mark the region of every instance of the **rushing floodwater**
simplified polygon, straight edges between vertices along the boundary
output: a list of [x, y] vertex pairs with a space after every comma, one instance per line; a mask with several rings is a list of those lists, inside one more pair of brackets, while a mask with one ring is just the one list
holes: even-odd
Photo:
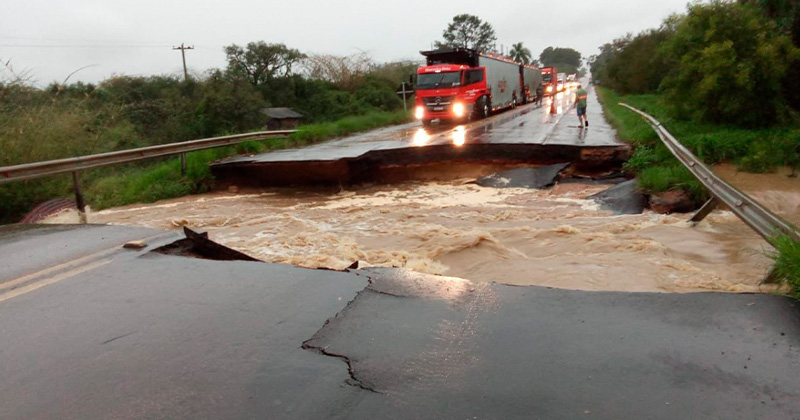
[[210, 231], [211, 238], [263, 260], [315, 268], [344, 269], [357, 260], [363, 265], [407, 267], [422, 272], [460, 277], [480, 281], [589, 290], [684, 292], [711, 290], [751, 292], [772, 290], [759, 285], [770, 267], [767, 244], [729, 212], [717, 212], [695, 228], [686, 223], [687, 215], [665, 216], [651, 213], [620, 217], [600, 210], [585, 197], [608, 187], [563, 183], [551, 190], [503, 189], [484, 188], [465, 182], [436, 182], [370, 187], [338, 193], [278, 190], [264, 190], [234, 193], [220, 192], [107, 210], [90, 214], [90, 222], [175, 229], [184, 225]]

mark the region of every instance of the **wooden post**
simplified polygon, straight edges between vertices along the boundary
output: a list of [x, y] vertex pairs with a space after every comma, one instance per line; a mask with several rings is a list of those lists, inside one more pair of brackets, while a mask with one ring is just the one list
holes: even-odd
[[186, 159], [186, 153], [181, 153], [180, 155], [181, 171], [181, 175], [184, 176], [186, 175], [186, 164], [187, 166]]
[[80, 223], [84, 224], [87, 223], [87, 217], [85, 211], [85, 202], [80, 183], [79, 175], [79, 171], [73, 171], [72, 174], [74, 187], [74, 191], [76, 199], [76, 207], [79, 213]]

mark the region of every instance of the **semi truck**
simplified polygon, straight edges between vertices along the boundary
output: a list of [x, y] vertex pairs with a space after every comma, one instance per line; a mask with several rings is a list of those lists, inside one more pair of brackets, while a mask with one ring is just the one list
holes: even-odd
[[543, 79], [544, 87], [544, 92], [545, 96], [550, 96], [554, 95], [558, 93], [557, 78], [557, 68], [553, 67], [543, 67], [541, 70]]
[[426, 65], [417, 69], [415, 109], [415, 117], [426, 126], [434, 120], [461, 120], [465, 121], [488, 117], [492, 112], [502, 109], [514, 107], [523, 100], [523, 81], [525, 73], [521, 65], [508, 58], [465, 48], [457, 48], [445, 50], [423, 51], [420, 53], [426, 57]]
[[534, 102], [541, 98], [538, 97], [539, 93], [543, 94], [543, 89], [540, 91], [543, 81], [542, 71], [537, 67], [530, 65], [522, 65], [520, 67], [522, 82], [523, 102], [526, 103]]

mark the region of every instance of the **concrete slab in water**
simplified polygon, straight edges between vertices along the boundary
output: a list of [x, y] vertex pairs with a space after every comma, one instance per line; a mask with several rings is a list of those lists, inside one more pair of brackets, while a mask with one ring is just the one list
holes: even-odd
[[482, 187], [503, 188], [524, 188], [543, 189], [548, 188], [554, 185], [557, 178], [562, 171], [571, 165], [569, 163], [557, 164], [534, 168], [521, 168], [497, 173], [477, 180], [476, 183]]
[[614, 186], [603, 192], [587, 197], [598, 203], [603, 210], [613, 211], [616, 214], [641, 214], [647, 206], [647, 197], [637, 189], [637, 181], [633, 179], [621, 183]]

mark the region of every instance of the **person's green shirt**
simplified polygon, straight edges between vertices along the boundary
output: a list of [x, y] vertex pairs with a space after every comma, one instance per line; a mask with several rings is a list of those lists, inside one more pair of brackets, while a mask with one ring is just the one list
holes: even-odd
[[588, 94], [586, 90], [582, 88], [576, 91], [576, 105], [579, 107], [586, 108], [587, 106], [587, 102]]

